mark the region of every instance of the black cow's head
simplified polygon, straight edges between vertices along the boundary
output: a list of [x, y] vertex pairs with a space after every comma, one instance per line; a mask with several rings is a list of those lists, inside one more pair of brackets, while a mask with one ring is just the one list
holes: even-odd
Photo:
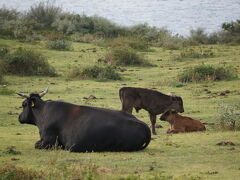
[[48, 89], [46, 89], [46, 90], [40, 93], [36, 94], [32, 94], [28, 95], [21, 93], [16, 93], [19, 95], [26, 98], [23, 102], [22, 104], [23, 110], [21, 114], [19, 116], [19, 122], [23, 124], [32, 124], [36, 125], [36, 121], [34, 116], [33, 114], [33, 110], [39, 109], [43, 101], [42, 102], [41, 97], [45, 95], [48, 91]]
[[176, 111], [181, 113], [184, 112], [183, 101], [181, 97], [177, 96], [172, 96], [171, 99], [172, 103], [171, 104], [168, 108], [168, 110], [173, 109]]

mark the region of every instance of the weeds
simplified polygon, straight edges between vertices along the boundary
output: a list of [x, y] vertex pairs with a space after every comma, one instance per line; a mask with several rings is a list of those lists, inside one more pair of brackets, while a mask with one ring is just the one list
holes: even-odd
[[17, 148], [14, 146], [9, 146], [8, 148], [7, 146], [7, 150], [3, 153], [8, 154], [15, 155], [19, 155], [22, 153], [19, 151], [14, 150]]
[[235, 79], [237, 78], [237, 74], [234, 72], [232, 68], [228, 67], [214, 67], [210, 65], [198, 65], [200, 66], [196, 66], [193, 68], [189, 68], [185, 70], [185, 71], [178, 75], [178, 78], [180, 82], [193, 82], [210, 81], [229, 80]]
[[220, 128], [224, 130], [240, 130], [240, 106], [234, 105], [220, 104], [218, 110], [219, 115], [217, 119], [219, 123]]

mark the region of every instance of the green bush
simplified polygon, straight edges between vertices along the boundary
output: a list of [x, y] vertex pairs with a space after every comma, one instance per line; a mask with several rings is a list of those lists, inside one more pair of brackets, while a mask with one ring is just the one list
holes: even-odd
[[197, 30], [190, 30], [190, 35], [189, 40], [191, 45], [206, 44], [207, 44], [208, 39], [208, 35], [204, 32], [204, 29], [200, 28], [195, 29]]
[[95, 66], [91, 66], [83, 68], [74, 67], [70, 72], [69, 77], [71, 78], [88, 79], [106, 80], [120, 80], [122, 79], [119, 73], [116, 72], [116, 68], [112, 66], [108, 66], [104, 67], [103, 66], [93, 65]]
[[105, 60], [108, 64], [115, 65], [123, 65], [130, 66], [128, 65], [143, 66], [150, 66], [152, 65], [148, 62], [146, 60], [143, 55], [138, 54], [135, 50], [130, 47], [126, 46], [120, 46], [112, 48], [111, 48], [109, 52], [105, 54]]
[[237, 75], [232, 68], [228, 67], [215, 67], [208, 65], [201, 65], [193, 68], [189, 68], [187, 69], [182, 73], [178, 75], [178, 77], [179, 81], [184, 82], [191, 82], [208, 81], [212, 81], [227, 80], [231, 80], [237, 78]]
[[38, 23], [43, 25], [45, 29], [46, 28], [51, 28], [51, 26], [52, 24], [59, 15], [62, 10], [61, 9], [61, 8], [54, 5], [54, 1], [53, 1], [47, 0], [49, 1], [44, 1], [40, 2], [37, 4], [33, 5], [27, 13], [26, 18], [28, 20], [32, 20], [37, 22]]
[[41, 75], [56, 76], [54, 68], [49, 65], [45, 57], [43, 56], [39, 53], [32, 50], [22, 49], [24, 48], [18, 48], [18, 49], [5, 55], [5, 56], [2, 61], [1, 59], [0, 65], [1, 64], [3, 68], [1, 70], [2, 72], [14, 74], [23, 75]]
[[73, 49], [71, 47], [71, 42], [66, 41], [62, 39], [56, 39], [58, 40], [49, 41], [48, 40], [46, 45], [48, 49], [63, 50], [69, 50]]
[[219, 123], [220, 128], [224, 130], [240, 130], [240, 106], [235, 105], [231, 105], [221, 104], [218, 109], [219, 115], [217, 119]]

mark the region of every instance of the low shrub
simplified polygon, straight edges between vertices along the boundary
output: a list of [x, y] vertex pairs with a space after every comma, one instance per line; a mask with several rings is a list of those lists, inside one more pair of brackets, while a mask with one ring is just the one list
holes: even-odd
[[54, 68], [49, 65], [45, 57], [43, 56], [39, 53], [32, 50], [22, 49], [24, 48], [18, 48], [18, 49], [14, 51], [7, 54], [0, 63], [1, 64], [3, 68], [1, 70], [2, 72], [14, 74], [23, 75], [42, 75], [55, 76], [56, 74]]
[[195, 58], [199, 58], [197, 59], [204, 58], [209, 58], [214, 57], [215, 53], [214, 54], [213, 50], [200, 47], [201, 48], [185, 48], [181, 50], [180, 54], [173, 59], [173, 60], [178, 61], [182, 61], [186, 59]]
[[47, 41], [46, 45], [48, 49], [61, 50], [65, 50], [67, 51], [72, 49], [71, 42], [66, 41], [62, 39], [56, 39], [58, 40], [48, 41]]
[[105, 67], [97, 65], [93, 65], [95, 66], [91, 66], [83, 68], [74, 67], [69, 74], [70, 79], [71, 78], [88, 79], [106, 80], [120, 80], [122, 79], [119, 73], [117, 72], [115, 67], [111, 66], [105, 66]]
[[128, 65], [137, 66], [150, 66], [152, 65], [148, 62], [146, 60], [143, 55], [141, 55], [135, 51], [135, 50], [130, 47], [126, 46], [118, 46], [120, 47], [115, 47], [110, 49], [110, 50], [105, 56], [105, 60], [108, 64], [115, 65], [123, 65], [130, 66]]
[[224, 130], [240, 130], [240, 106], [234, 105], [220, 104], [218, 110], [219, 114], [217, 119], [219, 124], [220, 128]]
[[200, 65], [193, 68], [186, 69], [183, 73], [179, 74], [178, 77], [179, 81], [184, 82], [191, 82], [208, 81], [212, 81], [227, 80], [231, 80], [237, 78], [237, 75], [232, 68], [228, 67], [214, 67], [210, 65]]

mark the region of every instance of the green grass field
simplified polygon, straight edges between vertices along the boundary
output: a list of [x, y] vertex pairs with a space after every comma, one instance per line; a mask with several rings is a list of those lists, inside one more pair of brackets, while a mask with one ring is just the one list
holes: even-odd
[[[28, 76], [22, 76], [6, 75], [0, 89], [0, 179], [55, 179], [124, 179], [128, 180], [143, 179], [162, 180], [175, 179], [211, 179], [236, 180], [240, 179], [240, 131], [223, 131], [217, 127], [218, 108], [220, 104], [233, 105], [240, 105], [240, 80], [194, 83], [188, 83], [181, 87], [177, 87], [177, 75], [189, 67], [202, 64], [208, 64], [216, 66], [232, 66], [239, 75], [240, 71], [240, 46], [212, 45], [206, 45], [202, 47], [210, 49], [215, 53], [214, 57], [198, 59], [194, 58], [178, 61], [172, 60], [181, 52], [177, 50], [167, 50], [152, 47], [153, 52], [142, 52], [151, 63], [157, 65], [152, 67], [124, 67], [125, 71], [121, 73], [123, 80], [102, 82], [91, 80], [68, 79], [68, 72], [75, 66], [85, 66], [96, 63], [98, 59], [103, 57], [107, 49], [92, 44], [80, 43], [73, 43], [73, 51], [58, 51], [46, 49], [43, 42], [32, 44], [0, 39], [0, 45], [7, 45], [12, 48], [23, 47], [37, 50], [44, 54], [60, 76], [56, 77]], [[18, 96], [13, 92], [23, 92], [27, 93], [40, 92], [49, 86], [49, 92], [43, 99], [61, 100], [72, 103], [121, 110], [121, 105], [117, 91], [124, 86], [153, 88], [165, 94], [173, 92], [183, 98], [185, 111], [183, 115], [189, 116], [214, 125], [207, 125], [205, 132], [167, 135], [166, 131], [169, 127], [168, 123], [163, 122], [158, 119], [157, 124], [161, 124], [163, 128], [157, 128], [158, 135], [152, 136], [153, 139], [145, 150], [139, 152], [121, 153], [72, 153], [60, 150], [47, 151], [34, 149], [34, 144], [39, 138], [39, 133], [36, 127], [29, 125], [21, 125], [18, 121], [18, 116], [21, 111], [22, 98]], [[133, 112], [136, 117], [150, 125], [150, 120], [146, 111], [142, 110], [138, 113]], [[236, 146], [221, 146], [215, 145], [222, 141], [232, 141]], [[98, 99], [90, 100], [83, 99], [93, 94]], [[221, 97], [219, 93], [227, 90], [231, 92]], [[92, 52], [91, 48], [96, 48], [96, 52]], [[212, 93], [206, 93], [205, 88]]]

